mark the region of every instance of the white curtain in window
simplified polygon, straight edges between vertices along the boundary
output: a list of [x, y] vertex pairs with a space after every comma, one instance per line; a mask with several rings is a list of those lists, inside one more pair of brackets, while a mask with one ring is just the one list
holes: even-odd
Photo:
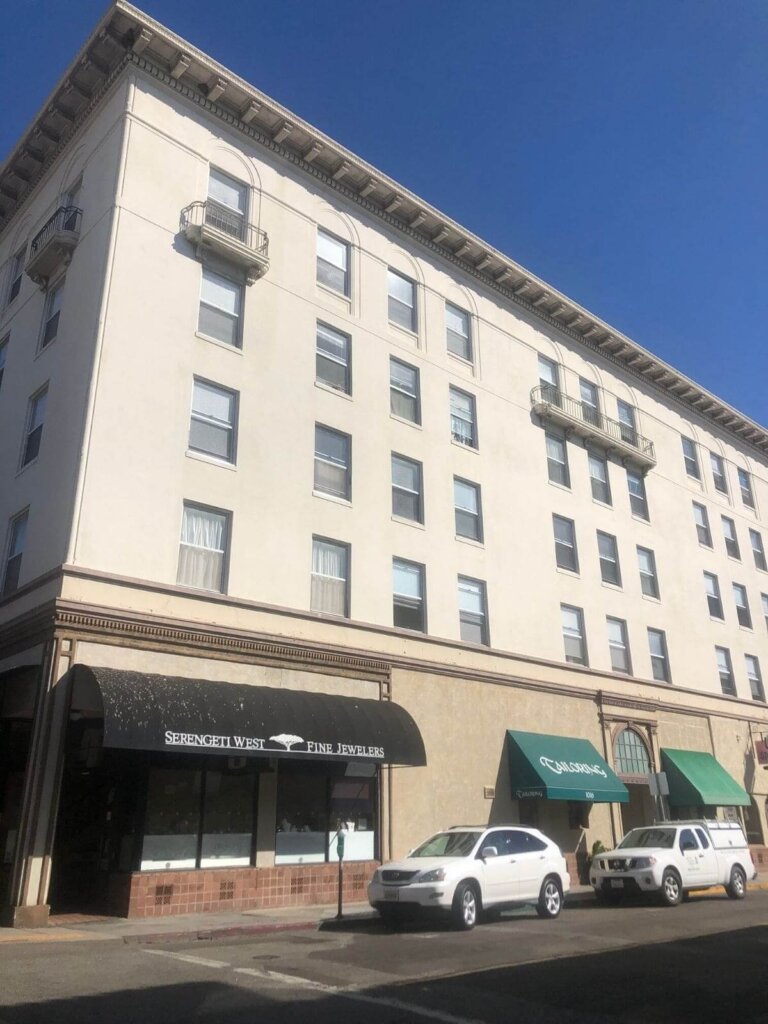
[[237, 181], [218, 171], [211, 169], [209, 179], [208, 196], [215, 201], [241, 214], [245, 214], [246, 204], [247, 186], [243, 183]]
[[199, 380], [194, 380], [193, 412], [231, 426], [233, 419], [232, 413], [233, 405], [233, 393]]
[[482, 616], [484, 615], [483, 589], [482, 584], [465, 579], [460, 579], [458, 584], [459, 598], [459, 605], [460, 611]]
[[222, 514], [185, 505], [182, 527], [177, 582], [183, 585], [210, 590], [222, 590], [224, 559], [226, 541], [227, 517]]
[[421, 599], [421, 570], [419, 566], [395, 561], [393, 565], [393, 591], [397, 595], [419, 600]]
[[346, 615], [347, 549], [342, 545], [337, 545], [316, 539], [313, 544], [311, 600], [312, 610], [343, 616]]
[[241, 290], [240, 286], [224, 277], [207, 269], [203, 269], [201, 296], [202, 301], [209, 305], [222, 310], [234, 316], [239, 315], [240, 296]]

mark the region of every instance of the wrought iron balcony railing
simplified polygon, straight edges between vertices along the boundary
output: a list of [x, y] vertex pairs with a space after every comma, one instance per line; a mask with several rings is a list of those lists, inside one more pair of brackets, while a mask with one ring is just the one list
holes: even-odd
[[269, 267], [269, 241], [267, 233], [248, 221], [245, 216], [213, 200], [191, 202], [181, 213], [181, 226], [188, 238], [196, 245], [198, 257], [204, 260], [207, 253], [211, 253], [245, 268], [247, 281], [251, 283], [263, 275]]
[[649, 467], [656, 464], [655, 448], [653, 442], [639, 433], [634, 427], [608, 417], [591, 405], [571, 397], [552, 385], [539, 385], [531, 390], [531, 404], [535, 411], [543, 417], [552, 420], [584, 437], [592, 439], [605, 448], [615, 448], [642, 466]]
[[60, 206], [32, 239], [25, 268], [25, 272], [38, 284], [45, 286], [48, 280], [62, 265], [66, 266], [70, 260], [79, 238], [82, 210], [76, 206]]
[[32, 240], [30, 247], [30, 258], [34, 258], [54, 235], [63, 232], [79, 233], [82, 210], [72, 206], [63, 206], [58, 208]]

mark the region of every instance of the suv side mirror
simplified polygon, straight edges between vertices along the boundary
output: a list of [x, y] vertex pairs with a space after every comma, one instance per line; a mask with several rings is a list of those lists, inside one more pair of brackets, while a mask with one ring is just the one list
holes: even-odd
[[482, 848], [480, 855], [483, 860], [494, 857], [498, 856], [498, 849], [494, 846], [490, 845]]

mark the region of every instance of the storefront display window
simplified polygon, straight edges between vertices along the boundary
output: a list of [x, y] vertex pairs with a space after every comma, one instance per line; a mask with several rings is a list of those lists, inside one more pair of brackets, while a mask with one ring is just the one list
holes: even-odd
[[345, 767], [314, 766], [310, 768], [303, 766], [281, 765], [278, 778], [275, 853], [275, 864], [322, 863], [337, 860], [335, 837], [340, 827], [346, 831], [344, 860], [368, 860], [375, 858], [376, 814], [376, 777], [344, 776]]
[[145, 823], [140, 869], [145, 870], [247, 866], [251, 864], [252, 856], [256, 772], [252, 769], [200, 769], [151, 766], [149, 774]]

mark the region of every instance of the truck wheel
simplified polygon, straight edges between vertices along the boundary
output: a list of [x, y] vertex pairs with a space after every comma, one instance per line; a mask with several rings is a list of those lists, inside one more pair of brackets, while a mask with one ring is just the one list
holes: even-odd
[[677, 872], [671, 869], [666, 869], [663, 874], [661, 886], [661, 898], [663, 903], [668, 906], [676, 906], [681, 902], [683, 895], [683, 890], [681, 880]]
[[452, 905], [452, 914], [454, 925], [460, 930], [471, 930], [476, 924], [478, 913], [478, 898], [475, 886], [469, 882], [462, 882], [457, 886]]
[[553, 876], [549, 876], [544, 881], [541, 888], [536, 908], [538, 916], [544, 918], [554, 918], [560, 915], [563, 904], [563, 900], [561, 888], [559, 880]]
[[729, 898], [736, 900], [744, 899], [746, 892], [746, 878], [742, 869], [735, 865], [732, 869], [729, 883], [724, 887]]

